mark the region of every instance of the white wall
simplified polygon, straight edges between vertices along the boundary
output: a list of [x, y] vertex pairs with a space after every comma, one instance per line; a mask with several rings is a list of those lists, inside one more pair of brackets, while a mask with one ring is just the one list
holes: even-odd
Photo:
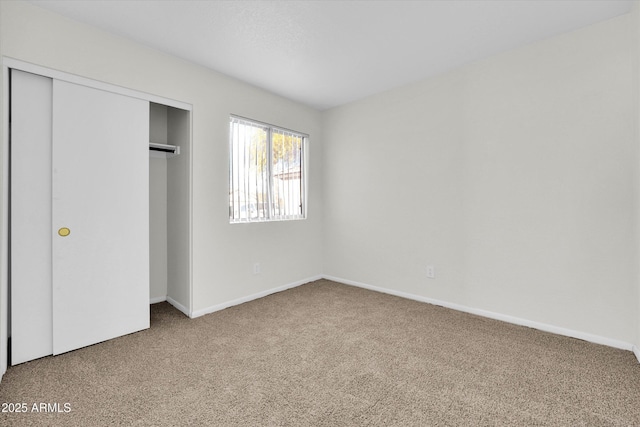
[[[0, 3], [0, 53], [5, 56], [121, 86], [192, 104], [193, 166], [193, 249], [193, 307], [196, 311], [319, 275], [322, 269], [320, 240], [322, 220], [321, 181], [322, 138], [320, 130], [320, 114], [316, 111], [220, 74], [65, 18], [23, 2], [4, 2]], [[228, 117], [232, 113], [311, 134], [311, 158], [309, 184], [309, 214], [307, 220], [294, 222], [230, 225], [228, 219]], [[262, 262], [262, 275], [253, 275], [252, 264], [257, 261]]]
[[149, 244], [150, 250], [150, 300], [157, 301], [166, 299], [167, 293], [167, 181], [167, 158], [161, 158], [151, 157], [149, 166], [150, 176], [150, 195], [149, 199], [150, 219], [150, 240]]
[[[634, 59], [634, 74], [636, 77], [634, 81], [633, 93], [635, 94], [635, 109], [634, 113], [635, 119], [635, 135], [636, 145], [640, 148], [640, 2], [636, 1], [631, 12], [631, 25], [635, 30], [632, 35], [633, 39]], [[640, 259], [638, 262], [637, 293], [636, 300], [638, 301], [637, 320], [637, 332], [634, 344], [634, 351], [639, 362], [640, 360]], [[636, 224], [636, 244], [640, 247], [640, 220]], [[637, 216], [640, 211], [640, 192], [637, 194], [635, 212]], [[640, 156], [637, 160], [639, 166], [636, 170], [636, 182], [640, 183]], [[640, 253], [640, 249], [638, 249], [638, 253]]]
[[[165, 300], [167, 295], [167, 173], [167, 157], [157, 157], [150, 155], [149, 163], [150, 185], [149, 204], [150, 218], [149, 222], [150, 232], [150, 301]], [[158, 104], [150, 103], [150, 142], [167, 144], [167, 107]]]
[[[499, 55], [427, 80], [328, 111], [324, 116], [325, 166], [325, 216], [324, 273], [330, 276], [470, 307], [628, 343], [635, 341], [638, 331], [637, 243], [636, 239], [638, 147], [635, 137], [633, 51], [631, 19], [628, 15]], [[428, 264], [435, 265], [436, 279], [427, 279], [425, 269]]]

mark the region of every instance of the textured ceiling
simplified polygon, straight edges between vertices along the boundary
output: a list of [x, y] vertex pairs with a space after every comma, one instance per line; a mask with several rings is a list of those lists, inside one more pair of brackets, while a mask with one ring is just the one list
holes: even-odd
[[629, 12], [632, 7], [632, 0], [578, 0], [532, 1], [522, 0], [482, 1], [191, 1], [45, 0], [32, 3], [82, 22], [87, 23], [207, 67], [319, 109], [327, 109], [424, 78], [494, 54]]

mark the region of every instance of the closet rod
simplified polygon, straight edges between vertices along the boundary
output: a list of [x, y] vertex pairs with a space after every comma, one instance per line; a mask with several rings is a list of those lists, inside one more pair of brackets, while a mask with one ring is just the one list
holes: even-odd
[[180, 153], [180, 147], [171, 145], [154, 143], [149, 143], [149, 149], [152, 151], [156, 151], [171, 154], [179, 155]]

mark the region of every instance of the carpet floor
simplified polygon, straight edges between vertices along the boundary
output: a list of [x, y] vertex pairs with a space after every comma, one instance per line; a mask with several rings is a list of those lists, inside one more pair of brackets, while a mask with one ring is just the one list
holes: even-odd
[[150, 329], [54, 357], [47, 357], [9, 368], [0, 385], [1, 410], [27, 409], [23, 412], [0, 412], [1, 426], [340, 426], [361, 425], [438, 426], [640, 426], [640, 365], [632, 353], [324, 280], [305, 285], [191, 320], [166, 303], [152, 305]]

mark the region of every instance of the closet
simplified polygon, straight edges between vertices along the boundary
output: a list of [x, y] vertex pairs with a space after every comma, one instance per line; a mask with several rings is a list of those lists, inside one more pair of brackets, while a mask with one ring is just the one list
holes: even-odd
[[[51, 354], [55, 355], [144, 329], [149, 327], [150, 275], [165, 270], [165, 298], [189, 315], [190, 307], [190, 162], [190, 111], [151, 102], [143, 97], [113, 92], [105, 89], [12, 69], [10, 88], [10, 280], [10, 315], [11, 361], [13, 365]], [[152, 133], [163, 134], [154, 149], [164, 153], [162, 174], [150, 170], [150, 138]], [[165, 232], [161, 242], [154, 241], [152, 235]], [[156, 119], [160, 109], [166, 121]]]
[[150, 228], [150, 302], [167, 301], [190, 317], [190, 289], [188, 285], [190, 277], [190, 213], [189, 209], [190, 191], [189, 153], [190, 149], [190, 111], [157, 103], [150, 102], [150, 148], [149, 152]]

